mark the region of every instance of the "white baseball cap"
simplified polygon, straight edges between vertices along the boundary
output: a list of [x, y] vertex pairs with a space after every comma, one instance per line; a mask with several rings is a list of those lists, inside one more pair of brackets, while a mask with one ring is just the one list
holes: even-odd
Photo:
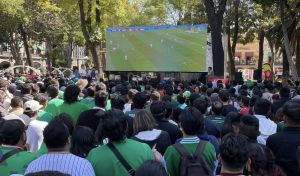
[[34, 112], [38, 111], [42, 108], [42, 104], [41, 106], [38, 101], [32, 100], [30, 100], [24, 103], [24, 111], [26, 112], [30, 112], [30, 111]]

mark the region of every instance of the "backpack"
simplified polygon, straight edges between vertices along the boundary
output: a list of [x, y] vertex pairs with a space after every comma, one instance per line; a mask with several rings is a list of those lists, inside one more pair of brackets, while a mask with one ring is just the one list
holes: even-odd
[[206, 142], [202, 140], [200, 140], [200, 142], [198, 145], [196, 149], [196, 151], [193, 155], [189, 154], [182, 144], [178, 143], [174, 144], [175, 149], [179, 152], [181, 156], [180, 171], [180, 176], [212, 176], [213, 174], [212, 170], [211, 169], [205, 160], [202, 155], [206, 144]]

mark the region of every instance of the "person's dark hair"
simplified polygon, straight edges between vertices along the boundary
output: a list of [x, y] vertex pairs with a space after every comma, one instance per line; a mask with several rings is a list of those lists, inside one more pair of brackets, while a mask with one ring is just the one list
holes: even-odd
[[296, 94], [299, 95], [300, 95], [300, 88], [299, 86], [296, 90]]
[[193, 106], [194, 107], [197, 109], [204, 115], [206, 114], [208, 106], [208, 102], [207, 101], [200, 98], [199, 98], [195, 100], [194, 99]]
[[231, 133], [228, 133], [222, 140], [220, 146], [220, 155], [222, 159], [222, 165], [227, 168], [230, 169], [234, 170], [243, 169], [245, 166], [250, 157], [250, 151], [248, 145], [247, 137], [243, 135]]
[[123, 98], [120, 96], [115, 96], [113, 97], [112, 97], [110, 101], [111, 101], [111, 108], [122, 110], [124, 109], [125, 102], [124, 98]]
[[219, 93], [219, 97], [222, 102], [228, 102], [230, 98], [230, 95], [227, 90], [221, 90]]
[[263, 145], [259, 144], [251, 144], [250, 147], [251, 171], [251, 175], [258, 176], [264, 176], [268, 175], [277, 176], [284, 176], [286, 175], [280, 167], [275, 164], [275, 158], [271, 150], [267, 147]]
[[177, 98], [178, 103], [180, 104], [184, 104], [185, 103], [185, 99], [183, 95], [178, 95]]
[[105, 108], [108, 97], [108, 93], [105, 91], [100, 91], [96, 93], [95, 96], [95, 105], [98, 107]]
[[206, 92], [208, 88], [206, 85], [202, 85], [200, 89], [201, 91], [201, 93], [206, 93]]
[[83, 158], [87, 157], [88, 154], [90, 150], [96, 147], [95, 145], [95, 141], [94, 134], [93, 130], [87, 127], [81, 126], [77, 126], [72, 136], [70, 152], [75, 155]]
[[151, 112], [154, 118], [158, 120], [162, 119], [166, 117], [167, 110], [164, 102], [155, 102], [151, 104], [150, 109]]
[[283, 107], [282, 109], [282, 107], [278, 109], [275, 114], [274, 119], [274, 120], [277, 124], [283, 121], [284, 121]]
[[147, 97], [142, 93], [136, 93], [136, 94], [133, 99], [133, 107], [136, 109], [142, 109], [144, 108], [147, 101]]
[[258, 88], [257, 86], [253, 88], [252, 92], [253, 96], [256, 96], [257, 98], [261, 98], [263, 94], [261, 90], [260, 91], [259, 86]]
[[265, 84], [265, 89], [266, 89], [271, 92], [273, 91], [274, 87], [272, 83], [269, 83]]
[[21, 90], [21, 94], [31, 94], [32, 90], [32, 88], [31, 84], [27, 83], [23, 84], [22, 83]]
[[280, 95], [276, 94], [273, 94], [272, 97], [273, 102], [278, 101], [280, 99]]
[[179, 117], [180, 125], [185, 133], [185, 134], [190, 135], [194, 135], [198, 134], [203, 131], [204, 127], [204, 120], [203, 116], [199, 110], [193, 107], [189, 107], [182, 112]]
[[152, 160], [149, 160], [142, 164], [137, 170], [135, 174], [135, 176], [166, 176], [168, 175], [165, 169], [161, 164], [160, 162]]
[[34, 100], [38, 102], [39, 102], [39, 104], [45, 107], [46, 106], [48, 101], [46, 96], [42, 94], [37, 94], [34, 96]]
[[70, 135], [74, 134], [73, 133], [74, 128], [74, 124], [72, 119], [70, 115], [65, 113], [62, 113], [60, 114], [53, 119], [58, 120], [59, 120], [63, 122], [67, 127]]
[[226, 116], [222, 127], [221, 128], [220, 133], [221, 131], [221, 137], [222, 137], [228, 134], [228, 133], [232, 133], [235, 132], [234, 129], [234, 127], [239, 128], [240, 123], [240, 119], [241, 117], [239, 113], [235, 112], [229, 112]]
[[212, 88], [213, 86], [212, 82], [207, 82], [207, 84], [206, 84], [208, 88]]
[[51, 121], [50, 122], [46, 127], [44, 130], [43, 134], [44, 138], [44, 142], [46, 145], [48, 149], [57, 149], [65, 147], [68, 142], [69, 136], [70, 136], [69, 131], [67, 127], [62, 120], [56, 119], [55, 119]]
[[244, 107], [249, 107], [250, 103], [250, 98], [246, 96], [244, 96], [241, 98], [242, 104], [243, 102]]
[[165, 117], [168, 118], [172, 115], [173, 109], [171, 102], [167, 101], [165, 102], [164, 100], [163, 102], [165, 105], [166, 109], [166, 113]]
[[49, 96], [52, 100], [53, 99], [57, 97], [59, 93], [59, 91], [56, 86], [50, 85], [49, 87], [48, 85], [47, 92], [48, 98]]
[[223, 109], [223, 105], [221, 101], [214, 101], [212, 104], [212, 113], [213, 111], [215, 115], [220, 115], [221, 114]]
[[280, 97], [289, 98], [290, 96], [290, 89], [286, 87], [282, 87], [279, 92], [280, 96]]
[[189, 99], [190, 105], [193, 105], [194, 101], [199, 98], [200, 98], [200, 95], [196, 93], [195, 93], [191, 94], [191, 95]]
[[116, 142], [123, 141], [126, 137], [127, 125], [127, 121], [126, 117], [122, 111], [117, 109], [112, 109], [108, 111], [102, 116], [102, 121], [100, 122], [96, 131], [96, 137], [98, 138], [98, 142], [102, 142], [103, 139], [107, 138], [112, 142]]
[[283, 107], [283, 113], [286, 118], [290, 121], [290, 124], [299, 125], [300, 125], [300, 103], [295, 102], [291, 101], [287, 102]]
[[172, 97], [168, 95], [164, 95], [162, 98], [162, 101], [167, 102], [171, 102], [172, 101]]
[[254, 116], [250, 115], [245, 115], [241, 117], [240, 124], [240, 134], [242, 134], [248, 137], [250, 139], [251, 143], [252, 141], [255, 142], [257, 141], [257, 137], [260, 135], [259, 128], [259, 123], [258, 119]]
[[268, 100], [264, 99], [260, 99], [256, 100], [254, 107], [254, 110], [255, 114], [260, 115], [262, 115], [267, 116], [270, 110], [271, 104]]
[[213, 89], [212, 88], [208, 88], [206, 92], [206, 94], [209, 98], [213, 93]]
[[17, 145], [20, 140], [22, 136], [25, 131], [25, 125], [22, 121], [18, 120], [3, 120], [5, 121], [1, 122], [0, 133], [0, 144], [13, 145]]
[[248, 95], [248, 91], [244, 89], [241, 89], [240, 91], [240, 95], [244, 97], [247, 97]]
[[71, 175], [63, 173], [56, 171], [40, 171], [42, 172], [29, 173], [24, 176], [71, 176]]
[[17, 107], [22, 108], [23, 106], [23, 99], [20, 97], [16, 96], [12, 98], [14, 99], [11, 100], [11, 107], [14, 108], [19, 108]]
[[181, 113], [183, 110], [181, 108], [177, 107], [178, 108], [173, 109], [172, 120], [173, 120], [177, 123], [179, 123], [179, 117]]
[[64, 96], [64, 102], [68, 104], [71, 104], [76, 102], [77, 100], [78, 102], [78, 97], [81, 91], [79, 87], [76, 85], [70, 85], [65, 89]]
[[96, 96], [95, 95], [95, 91], [94, 87], [88, 87], [87, 90], [86, 94], [87, 92], [87, 96], [92, 97]]
[[171, 86], [167, 86], [165, 90], [166, 94], [170, 96], [174, 95], [173, 94], [173, 87]]
[[224, 87], [223, 83], [219, 83], [217, 86], [218, 89], [223, 89]]

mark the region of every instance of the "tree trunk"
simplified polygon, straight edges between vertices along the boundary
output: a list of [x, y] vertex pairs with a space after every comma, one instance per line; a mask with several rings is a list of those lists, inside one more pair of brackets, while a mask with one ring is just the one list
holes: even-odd
[[284, 18], [285, 18], [284, 10], [285, 6], [284, 0], [281, 0], [280, 7], [280, 13], [282, 25], [282, 27], [284, 38], [284, 46], [287, 58], [289, 65], [290, 68], [292, 72], [292, 76], [294, 80], [299, 80], [298, 74], [295, 63], [294, 62], [292, 58], [292, 54], [291, 49], [289, 36], [288, 35], [287, 26], [286, 26]]
[[86, 45], [89, 49], [92, 55], [93, 61], [96, 68], [98, 70], [99, 76], [101, 79], [103, 76], [103, 72], [101, 69], [101, 63], [99, 60], [98, 54], [97, 51], [97, 45], [95, 42], [91, 42], [90, 33], [88, 32], [91, 32], [91, 4], [91, 0], [89, 0], [88, 14], [87, 21], [85, 19], [84, 4], [84, 0], [78, 0], [78, 2], [80, 13], [81, 27], [83, 35], [85, 39]]
[[289, 78], [290, 73], [289, 73], [290, 71], [289, 64], [286, 51], [285, 49], [282, 49], [283, 63], [283, 75], [281, 75], [285, 78]]
[[219, 22], [213, 22], [215, 23], [211, 25], [212, 31], [211, 30], [212, 45], [213, 63], [214, 71], [214, 75], [218, 77], [224, 77], [224, 53], [222, 41], [222, 28], [219, 24]]
[[[265, 36], [268, 42], [271, 52], [272, 56], [271, 55], [271, 59], [270, 66], [271, 64], [272, 73], [274, 73], [274, 67], [275, 57], [274, 44], [272, 42], [271, 38], [267, 35]], [[275, 76], [273, 76], [273, 79], [275, 79]]]
[[227, 35], [228, 39], [227, 38], [228, 45], [227, 43], [228, 47], [228, 51], [229, 65], [229, 73], [231, 80], [235, 80], [235, 63], [233, 51], [231, 45], [231, 36], [230, 38], [231, 34], [230, 23], [228, 20], [227, 29], [227, 33], [228, 37]]
[[[235, 66], [235, 59], [236, 47], [238, 39], [239, 27], [239, 12], [240, 0], [236, 0], [234, 3], [234, 11], [235, 15], [233, 37], [231, 49], [231, 57], [229, 58], [230, 60], [230, 65], [231, 75], [233, 78], [234, 81], [235, 77], [235, 71], [236, 73]], [[230, 27], [229, 25], [229, 29], [230, 31]], [[230, 36], [229, 37], [230, 39]]]
[[[259, 36], [259, 53], [258, 66], [258, 70], [262, 70], [263, 65], [264, 51], [264, 47], [265, 31], [262, 29], [260, 29]], [[259, 79], [261, 79], [261, 75], [259, 75]]]
[[73, 60], [72, 55], [72, 53], [74, 49], [73, 42], [69, 42], [69, 44], [65, 45], [64, 56], [65, 54], [66, 62], [66, 66], [67, 68], [71, 68], [72, 66], [72, 58]]
[[101, 18], [100, 17], [101, 15], [100, 10], [100, 6], [99, 8], [100, 4], [100, 0], [96, 0], [96, 7], [97, 5], [95, 12], [96, 10], [96, 23], [97, 27], [99, 27], [101, 22]]
[[23, 26], [24, 25], [20, 25], [20, 31], [22, 38], [22, 40], [23, 42], [26, 55], [27, 64], [30, 66], [33, 66], [33, 61], [29, 47], [28, 43], [27, 34]]
[[297, 46], [296, 51], [296, 66], [298, 73], [299, 76], [300, 74], [300, 35], [298, 35], [297, 38], [297, 44], [296, 48]]
[[18, 42], [16, 42], [16, 40], [14, 36], [14, 34], [15, 33], [11, 32], [8, 34], [9, 38], [9, 44], [13, 58], [15, 61], [15, 65], [21, 65], [23, 64], [22, 59], [19, 52]]
[[212, 48], [213, 62], [214, 72], [215, 76], [220, 77], [224, 77], [224, 51], [222, 41], [222, 28], [223, 16], [226, 9], [226, 6], [227, 0], [219, 0], [218, 6], [216, 7], [213, 0], [204, 0], [205, 7], [210, 27], [211, 27]]

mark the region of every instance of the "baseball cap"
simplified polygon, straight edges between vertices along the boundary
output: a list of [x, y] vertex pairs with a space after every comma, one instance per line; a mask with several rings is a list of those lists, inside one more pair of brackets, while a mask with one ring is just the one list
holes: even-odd
[[42, 104], [41, 106], [38, 101], [32, 100], [30, 100], [24, 103], [24, 111], [27, 112], [35, 112], [41, 109], [42, 108]]

